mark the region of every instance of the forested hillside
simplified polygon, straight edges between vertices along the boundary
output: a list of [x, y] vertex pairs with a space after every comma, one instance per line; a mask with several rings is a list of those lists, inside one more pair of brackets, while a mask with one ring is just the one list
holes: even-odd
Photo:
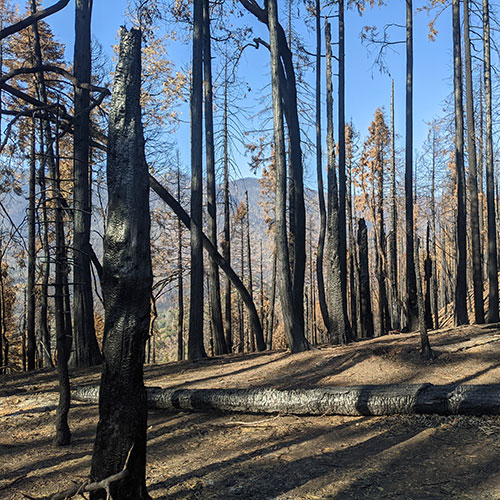
[[[52, 413], [54, 446], [71, 446], [80, 431], [71, 422], [72, 400], [100, 405], [88, 481], [56, 495], [50, 484], [44, 491], [53, 499], [88, 494], [91, 499], [149, 499], [154, 488], [147, 473], [148, 408], [288, 413], [304, 414], [377, 415], [427, 413], [479, 416], [500, 413], [500, 389], [494, 378], [498, 366], [500, 231], [498, 82], [498, 3], [487, 0], [350, 1], [242, 0], [235, 2], [139, 0], [94, 3], [90, 0], [0, 0], [0, 376], [7, 385], [5, 415], [17, 436], [17, 412]], [[239, 366], [234, 375], [252, 371], [252, 379], [237, 378], [220, 392], [183, 391], [183, 374], [204, 365], [216, 368], [199, 376], [217, 385], [233, 362]], [[310, 490], [295, 483], [267, 492], [275, 498], [298, 498], [363, 497], [353, 478], [354, 490], [331, 490], [321, 481]], [[203, 498], [190, 484], [176, 463], [182, 490], [160, 489], [169, 498]], [[33, 393], [38, 401], [57, 388], [59, 400], [44, 408], [15, 395]], [[145, 388], [143, 367], [166, 374], [160, 388]], [[245, 493], [245, 480], [234, 490], [218, 477], [212, 485], [224, 484], [224, 498]], [[7, 468], [0, 491], [16, 484], [15, 469]], [[36, 466], [23, 448], [21, 477]], [[95, 425], [95, 410], [84, 416], [78, 405], [83, 426]], [[487, 498], [488, 490], [478, 486], [469, 495]], [[317, 463], [307, 453], [296, 462]], [[34, 427], [19, 440], [34, 439]], [[370, 494], [383, 497], [386, 484]], [[351, 447], [360, 447], [359, 439], [347, 439]], [[5, 449], [18, 453], [10, 440]], [[265, 453], [254, 448], [251, 459]]]

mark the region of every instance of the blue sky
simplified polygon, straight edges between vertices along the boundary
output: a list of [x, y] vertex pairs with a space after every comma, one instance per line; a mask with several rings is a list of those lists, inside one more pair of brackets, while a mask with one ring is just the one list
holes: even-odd
[[[364, 25], [373, 25], [381, 27], [387, 23], [405, 24], [405, 1], [389, 1], [389, 6], [368, 9], [362, 17], [355, 11], [346, 11], [346, 118], [353, 121], [356, 128], [364, 138], [377, 107], [383, 106], [388, 114], [390, 105], [391, 77], [378, 71], [372, 64], [375, 57], [360, 41], [360, 33]], [[427, 37], [429, 17], [425, 12], [414, 13], [414, 143], [417, 150], [428, 135], [426, 122], [442, 114], [443, 102], [452, 90], [451, 13], [450, 8], [440, 16], [436, 26], [439, 32], [436, 42], [429, 41]], [[116, 35], [120, 25], [124, 24], [123, 13], [126, 8], [127, 0], [95, 0], [93, 14], [93, 35], [110, 55], [112, 44], [116, 43]], [[395, 80], [396, 106], [396, 131], [400, 136], [404, 136], [405, 114], [405, 45], [397, 45], [394, 52], [389, 51], [387, 60], [392, 76]], [[259, 52], [252, 49], [244, 52], [239, 76], [248, 77], [251, 87], [256, 95], [269, 82], [268, 55], [262, 48]], [[67, 8], [48, 19], [58, 39], [66, 43], [70, 59], [73, 45], [74, 2], [70, 2]], [[176, 63], [185, 65], [189, 63], [189, 48], [173, 42], [169, 48], [169, 54]], [[314, 33], [306, 29], [303, 22], [295, 21], [296, 30], [305, 36], [307, 49], [314, 51]], [[255, 27], [255, 35], [266, 39], [266, 30], [253, 20], [251, 15], [245, 12], [242, 19]], [[178, 142], [185, 163], [188, 162], [188, 143], [189, 133], [179, 133], [187, 140]], [[237, 154], [242, 176], [248, 175], [247, 160]], [[394, 39], [404, 39], [404, 29], [393, 28]], [[424, 1], [414, 1], [415, 12], [423, 5]], [[314, 177], [311, 173], [307, 183], [314, 186]], [[187, 120], [190, 115], [185, 107], [182, 117]], [[314, 83], [314, 73], [310, 72], [309, 79]], [[54, 2], [44, 0], [43, 5], [48, 5]], [[333, 25], [334, 38], [336, 29]]]

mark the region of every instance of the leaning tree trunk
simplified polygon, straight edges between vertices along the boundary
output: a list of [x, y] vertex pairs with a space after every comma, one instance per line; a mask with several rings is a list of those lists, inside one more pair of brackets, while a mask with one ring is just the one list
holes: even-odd
[[[299, 303], [301, 310], [297, 310], [297, 298], [296, 289], [298, 282], [292, 279], [289, 266], [289, 251], [287, 238], [286, 217], [286, 179], [287, 175], [285, 152], [282, 86], [280, 82], [280, 55], [278, 37], [278, 17], [276, 0], [268, 0], [268, 19], [270, 38], [273, 115], [273, 121], [276, 167], [276, 212], [275, 231], [277, 260], [277, 281], [281, 299], [281, 306], [288, 345], [292, 352], [300, 352], [308, 349], [309, 345], [304, 336], [303, 323], [303, 303]], [[299, 251], [298, 242], [298, 227], [297, 229], [295, 255], [297, 260]], [[296, 196], [299, 196], [296, 183]]]
[[[212, 245], [209, 240], [202, 232], [202, 242], [205, 249], [210, 257], [215, 259], [219, 267], [226, 275], [241, 297], [244, 304], [248, 311], [252, 328], [257, 342], [257, 349], [260, 351], [265, 350], [265, 344], [260, 320], [254, 303], [245, 286], [231, 267]], [[173, 210], [176, 215], [189, 230], [192, 228], [191, 219], [185, 211], [170, 193], [162, 186], [158, 182], [151, 174], [149, 177], [151, 187], [160, 198]]]
[[[216, 249], [217, 247], [217, 218], [215, 164], [214, 129], [213, 124], [213, 102], [211, 48], [211, 38], [209, 0], [203, 0], [203, 43], [204, 55], [203, 59], [204, 69], [204, 99], [206, 151], [207, 185], [207, 216], [208, 236]], [[228, 353], [224, 336], [220, 295], [220, 283], [218, 267], [214, 260], [210, 258], [208, 274], [209, 282], [209, 299], [211, 322], [213, 330], [214, 346], [214, 351], [216, 355]]]
[[[149, 184], [148, 170], [145, 158], [140, 103], [141, 67], [141, 31], [122, 28], [119, 61], [116, 69], [109, 121], [107, 167], [108, 195], [108, 218], [104, 239], [103, 277], [102, 284], [105, 311], [104, 362], [99, 401], [99, 420], [92, 459], [91, 476], [93, 481], [101, 480], [122, 470], [129, 453], [128, 474], [124, 479], [111, 485], [110, 496], [115, 500], [150, 499], [145, 486], [147, 409], [143, 375], [144, 350], [149, 328], [152, 285], [152, 272], [150, 250]], [[104, 490], [91, 494], [91, 500], [109, 498]]]
[[487, 208], [488, 264], [487, 262], [489, 287], [488, 296], [488, 312], [487, 319], [488, 323], [499, 322], [498, 262], [497, 261], [497, 243], [495, 221], [494, 167], [493, 154], [492, 111], [491, 55], [490, 42], [489, 1], [483, 0], [483, 20], [484, 42], [484, 80], [485, 102], [486, 152], [486, 174]]
[[464, 133], [463, 114], [462, 69], [460, 23], [460, 0], [453, 0], [452, 5], [453, 37], [454, 75], [454, 96], [455, 118], [455, 155], [457, 186], [457, 269], [455, 285], [455, 325], [468, 324], [467, 301], [467, 279], [466, 248], [465, 178], [464, 163], [464, 152], [463, 137]]
[[73, 312], [74, 316], [73, 339], [73, 348], [70, 364], [77, 367], [85, 367], [95, 365], [101, 362], [101, 356], [95, 333], [90, 255], [91, 210], [90, 194], [89, 141], [90, 140], [89, 85], [91, 81], [91, 20], [92, 0], [76, 0], [75, 22], [74, 71], [75, 77], [82, 86], [75, 86], [74, 94], [75, 102], [74, 137], [74, 164], [73, 257]]
[[466, 85], [467, 136], [467, 148], [469, 164], [469, 174], [470, 220], [472, 255], [472, 270], [475, 319], [475, 323], [481, 324], [484, 323], [484, 305], [482, 271], [479, 216], [477, 174], [477, 164], [473, 92], [471, 47], [469, 17], [469, 0], [463, 0], [464, 16], [465, 71]]
[[193, 360], [206, 357], [203, 334], [203, 311], [204, 307], [203, 298], [203, 270], [202, 215], [202, 65], [203, 5], [203, 0], [193, 0], [193, 46], [192, 69], [191, 98], [190, 106], [191, 120], [191, 217], [192, 223], [191, 234], [190, 312], [189, 316], [188, 359]]
[[414, 225], [413, 202], [413, 90], [413, 21], [412, 0], [406, 0], [406, 136], [405, 159], [405, 205], [406, 227], [406, 305], [407, 323], [406, 327], [410, 331], [416, 330], [418, 326], [418, 312], [415, 269], [414, 252]]

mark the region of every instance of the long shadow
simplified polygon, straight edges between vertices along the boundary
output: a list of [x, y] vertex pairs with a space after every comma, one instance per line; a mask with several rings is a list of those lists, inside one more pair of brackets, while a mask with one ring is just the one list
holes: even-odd
[[[405, 441], [408, 436], [400, 436], [395, 444], [393, 435], [389, 440], [389, 431], [367, 439], [346, 449], [321, 454], [320, 456], [310, 456], [288, 463], [278, 462], [261, 456], [308, 441], [331, 432], [327, 430], [314, 429], [304, 436], [242, 454], [236, 457], [211, 464], [174, 478], [153, 484], [148, 488], [153, 491], [159, 488], [170, 488], [180, 483], [196, 478], [205, 477], [216, 472], [218, 477], [212, 488], [223, 493], [220, 498], [231, 498], [231, 494], [226, 491], [234, 484], [236, 472], [239, 483], [244, 480], [244, 498], [250, 498], [254, 500], [268, 499], [302, 485], [310, 480], [324, 475], [332, 466], [342, 468], [351, 466], [353, 458], [383, 452], [387, 447]], [[185, 498], [188, 490], [182, 489], [175, 492], [169, 492], [168, 498], [173, 500]], [[257, 474], [260, 479], [256, 485], [251, 481], [246, 482], [245, 477], [255, 477]], [[253, 458], [261, 458], [257, 464]], [[241, 490], [235, 495], [241, 497]]]

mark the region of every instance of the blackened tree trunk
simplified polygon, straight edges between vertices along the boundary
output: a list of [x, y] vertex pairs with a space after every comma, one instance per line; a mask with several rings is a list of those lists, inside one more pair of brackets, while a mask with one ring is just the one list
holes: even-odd
[[[207, 207], [208, 216], [207, 220], [208, 230], [208, 236], [215, 248], [217, 248], [217, 219], [216, 192], [215, 165], [215, 156], [213, 122], [213, 101], [211, 51], [211, 34], [210, 23], [209, 0], [203, 0], [203, 54], [204, 76], [204, 99], [207, 181]], [[210, 313], [213, 332], [215, 355], [227, 354], [227, 349], [224, 336], [220, 295], [220, 283], [218, 267], [214, 260], [210, 258], [208, 276], [210, 285], [209, 290]]]
[[471, 45], [469, 19], [469, 0], [463, 0], [464, 16], [465, 71], [466, 85], [467, 138], [467, 146], [469, 166], [469, 175], [468, 180], [470, 207], [470, 223], [472, 255], [472, 270], [474, 297], [475, 323], [481, 324], [484, 323], [484, 309], [483, 286], [481, 264], [481, 252], [479, 218], [477, 174], [476, 135], [474, 112]]
[[[178, 314], [177, 329], [178, 327], [177, 336], [177, 348], [178, 352], [177, 357], [179, 361], [184, 359], [184, 339], [183, 335], [184, 325], [184, 298], [183, 275], [183, 253], [182, 236], [183, 232], [182, 227], [182, 223], [180, 219], [178, 219], [178, 258], [177, 262], [178, 282]], [[178, 158], [177, 183], [177, 199], [181, 200], [180, 165]]]
[[317, 44], [316, 55], [316, 157], [318, 194], [320, 225], [319, 230], [316, 261], [316, 271], [318, 286], [318, 297], [320, 309], [324, 324], [328, 328], [329, 323], [328, 312], [325, 294], [324, 272], [323, 268], [326, 227], [326, 211], [324, 195], [323, 173], [322, 160], [321, 115], [321, 26], [321, 4], [320, 0], [316, 0], [315, 8], [316, 10], [316, 40]]
[[467, 301], [467, 288], [466, 241], [465, 181], [463, 136], [464, 132], [463, 115], [462, 68], [460, 22], [460, 0], [453, 0], [452, 5], [453, 39], [454, 73], [455, 134], [455, 155], [457, 186], [457, 272], [455, 284], [455, 325], [468, 324]]
[[358, 222], [358, 240], [359, 262], [359, 280], [360, 314], [360, 338], [372, 338], [374, 334], [373, 317], [371, 303], [370, 282], [369, 275], [368, 252], [368, 235], [365, 221], [362, 217]]
[[406, 0], [406, 135], [405, 158], [405, 204], [406, 226], [406, 307], [407, 323], [406, 328], [410, 331], [416, 330], [418, 326], [418, 312], [415, 269], [414, 254], [414, 243], [413, 186], [413, 19], [412, 0]]
[[[437, 263], [437, 240], [436, 217], [436, 195], [435, 191], [436, 187], [436, 162], [437, 156], [436, 131], [434, 127], [432, 133], [432, 161], [431, 184], [431, 211], [432, 233], [432, 254], [433, 258], [432, 277], [432, 297], [434, 320], [434, 328], [439, 329], [439, 317], [438, 294]], [[443, 269], [441, 269], [441, 273], [444, 274]]]
[[[276, 211], [275, 232], [277, 259], [277, 278], [286, 335], [289, 347], [292, 352], [300, 352], [308, 349], [309, 345], [304, 335], [303, 322], [303, 303], [300, 301], [300, 311], [296, 308], [297, 300], [296, 288], [298, 284], [294, 278], [294, 288], [292, 288], [292, 279], [289, 266], [289, 251], [287, 239], [286, 216], [286, 179], [287, 175], [285, 152], [285, 142], [284, 138], [282, 85], [280, 85], [280, 54], [278, 36], [278, 17], [276, 0], [268, 0], [268, 22], [270, 37], [271, 65], [273, 112], [273, 121], [276, 167]], [[296, 257], [300, 252], [297, 233], [295, 253]], [[296, 183], [296, 196], [299, 196]], [[304, 225], [305, 220], [301, 220]]]
[[347, 310], [347, 251], [346, 208], [346, 151], [345, 118], [345, 50], [344, 29], [345, 25], [344, 20], [344, 0], [338, 0], [338, 70], [339, 74], [338, 93], [339, 98], [338, 107], [338, 117], [339, 137], [338, 150], [339, 154], [338, 163], [338, 179], [339, 245], [338, 250], [341, 275], [342, 303], [343, 313], [345, 324], [345, 332], [346, 340], [351, 340], [351, 330]]
[[333, 93], [332, 70], [331, 29], [330, 24], [326, 20], [325, 27], [326, 57], [327, 115], [327, 156], [328, 164], [327, 169], [328, 183], [328, 211], [327, 234], [327, 299], [329, 324], [327, 328], [329, 343], [346, 344], [348, 337], [346, 311], [344, 307], [345, 298], [343, 294], [342, 275], [339, 250], [340, 245], [339, 212], [338, 192], [335, 159], [335, 150], [333, 126]]
[[[66, 249], [64, 232], [63, 209], [62, 196], [60, 191], [59, 170], [59, 162], [54, 153], [54, 141], [58, 147], [58, 120], [56, 120], [55, 128], [56, 132], [55, 142], [53, 139], [50, 124], [46, 121], [42, 121], [42, 132], [46, 145], [45, 150], [41, 152], [45, 157], [48, 164], [51, 183], [54, 212], [55, 240], [55, 259], [54, 310], [56, 335], [59, 400], [55, 418], [56, 433], [54, 439], [54, 444], [58, 446], [68, 445], [71, 440], [71, 434], [67, 420], [70, 406], [70, 385], [68, 367], [68, 362], [71, 334], [66, 329], [64, 313], [65, 308], [64, 297], [64, 278], [66, 274]], [[40, 67], [43, 61], [37, 22], [33, 26], [35, 60]], [[37, 78], [38, 91], [44, 104], [48, 103], [47, 93], [43, 73], [40, 73]], [[32, 14], [36, 13], [37, 7], [36, 0], [32, 0], [31, 5]]]
[[191, 200], [191, 266], [190, 289], [190, 304], [188, 350], [188, 359], [194, 360], [206, 357], [203, 339], [203, 255], [202, 232], [202, 88], [202, 58], [203, 46], [202, 42], [203, 30], [203, 0], [193, 0], [193, 48], [191, 94]]
[[[149, 185], [148, 171], [145, 158], [140, 103], [141, 67], [141, 31], [122, 28], [119, 61], [116, 69], [109, 122], [107, 166], [108, 194], [108, 217], [104, 240], [103, 279], [102, 283], [105, 311], [104, 362], [99, 401], [99, 420], [92, 459], [91, 476], [92, 481], [101, 480], [122, 470], [129, 453], [128, 474], [124, 479], [111, 485], [110, 494], [114, 500], [150, 499], [145, 486], [147, 406], [143, 377], [144, 349], [149, 329], [152, 276], [150, 249]], [[106, 492], [102, 490], [91, 494], [91, 500], [108, 498]]]
[[432, 358], [432, 352], [427, 332], [427, 327], [426, 325], [424, 300], [422, 288], [422, 282], [420, 269], [419, 248], [419, 238], [417, 237], [415, 249], [415, 259], [416, 269], [417, 287], [418, 309], [419, 326], [421, 343], [421, 355], [423, 359], [428, 360]]
[[377, 174], [378, 191], [377, 204], [377, 212], [376, 223], [378, 227], [376, 232], [377, 246], [377, 275], [379, 299], [379, 312], [380, 334], [382, 335], [388, 332], [391, 328], [389, 309], [386, 285], [386, 277], [387, 271], [386, 264], [387, 260], [386, 243], [384, 215], [383, 207], [384, 201], [384, 171], [385, 161], [383, 157], [383, 148], [381, 145], [379, 155]]
[[[232, 285], [242, 298], [243, 302], [249, 313], [250, 321], [257, 343], [257, 348], [260, 352], [265, 349], [265, 344], [260, 320], [254, 303], [245, 287], [234, 271], [212, 245], [207, 237], [202, 232], [202, 243], [209, 256], [215, 259], [219, 267], [231, 281]], [[161, 199], [170, 206], [170, 207], [187, 228], [191, 230], [192, 226], [191, 219], [182, 207], [173, 196], [150, 175], [150, 186]]]
[[[228, 116], [228, 76], [227, 55], [224, 70], [224, 97], [223, 132], [224, 175], [224, 238], [222, 246], [222, 256], [230, 267], [231, 259], [231, 249], [230, 240], [231, 236], [230, 227], [229, 174], [229, 139]], [[233, 348], [232, 335], [231, 280], [226, 276], [225, 280], [224, 295], [225, 308], [224, 315], [224, 325], [226, 346], [228, 353], [231, 353]]]
[[[27, 347], [27, 370], [35, 370], [36, 346], [35, 319], [36, 298], [35, 291], [36, 257], [36, 251], [35, 240], [36, 236], [35, 219], [35, 189], [36, 179], [35, 134], [35, 120], [33, 119], [31, 124], [30, 153], [29, 187], [28, 202], [28, 277], [26, 292], [26, 301], [27, 321], [26, 325]], [[45, 359], [44, 353], [40, 352], [41, 358]]]
[[430, 225], [428, 222], [427, 226], [426, 241], [426, 256], [424, 262], [424, 269], [425, 291], [424, 317], [425, 325], [426, 329], [433, 329], [433, 322], [431, 300], [431, 285], [433, 273], [433, 262], [430, 251]]
[[499, 321], [498, 265], [497, 260], [497, 243], [495, 221], [495, 202], [494, 179], [493, 146], [492, 117], [492, 93], [491, 70], [490, 28], [489, 13], [489, 0], [483, 0], [484, 63], [485, 118], [486, 138], [486, 173], [487, 207], [488, 259], [488, 281], [489, 285], [488, 298], [488, 312], [487, 319], [488, 323], [494, 323]]
[[[252, 260], [251, 252], [250, 235], [249, 203], [248, 198], [248, 191], [245, 191], [246, 215], [245, 219], [246, 233], [247, 258], [248, 262], [248, 290], [253, 301], [253, 283]], [[253, 353], [255, 350], [255, 339], [254, 332], [250, 330], [249, 332], [250, 342], [250, 349]]]
[[73, 295], [74, 333], [72, 354], [70, 364], [79, 367], [91, 366], [101, 362], [101, 356], [95, 333], [90, 255], [91, 208], [90, 197], [89, 142], [90, 138], [89, 91], [88, 86], [91, 81], [91, 20], [92, 0], [76, 0], [75, 22], [74, 74], [79, 83], [87, 87], [75, 86], [74, 93], [75, 112], [74, 129], [74, 173], [73, 262]]
[[397, 256], [398, 252], [397, 243], [397, 209], [396, 186], [396, 168], [395, 147], [394, 92], [394, 80], [392, 80], [391, 103], [391, 174], [390, 182], [391, 188], [390, 194], [391, 198], [390, 222], [390, 230], [388, 238], [389, 256], [389, 275], [391, 286], [390, 300], [391, 304], [391, 320], [392, 328], [396, 330], [400, 330], [400, 320], [401, 316], [400, 307], [400, 299], [398, 291], [398, 265]]

